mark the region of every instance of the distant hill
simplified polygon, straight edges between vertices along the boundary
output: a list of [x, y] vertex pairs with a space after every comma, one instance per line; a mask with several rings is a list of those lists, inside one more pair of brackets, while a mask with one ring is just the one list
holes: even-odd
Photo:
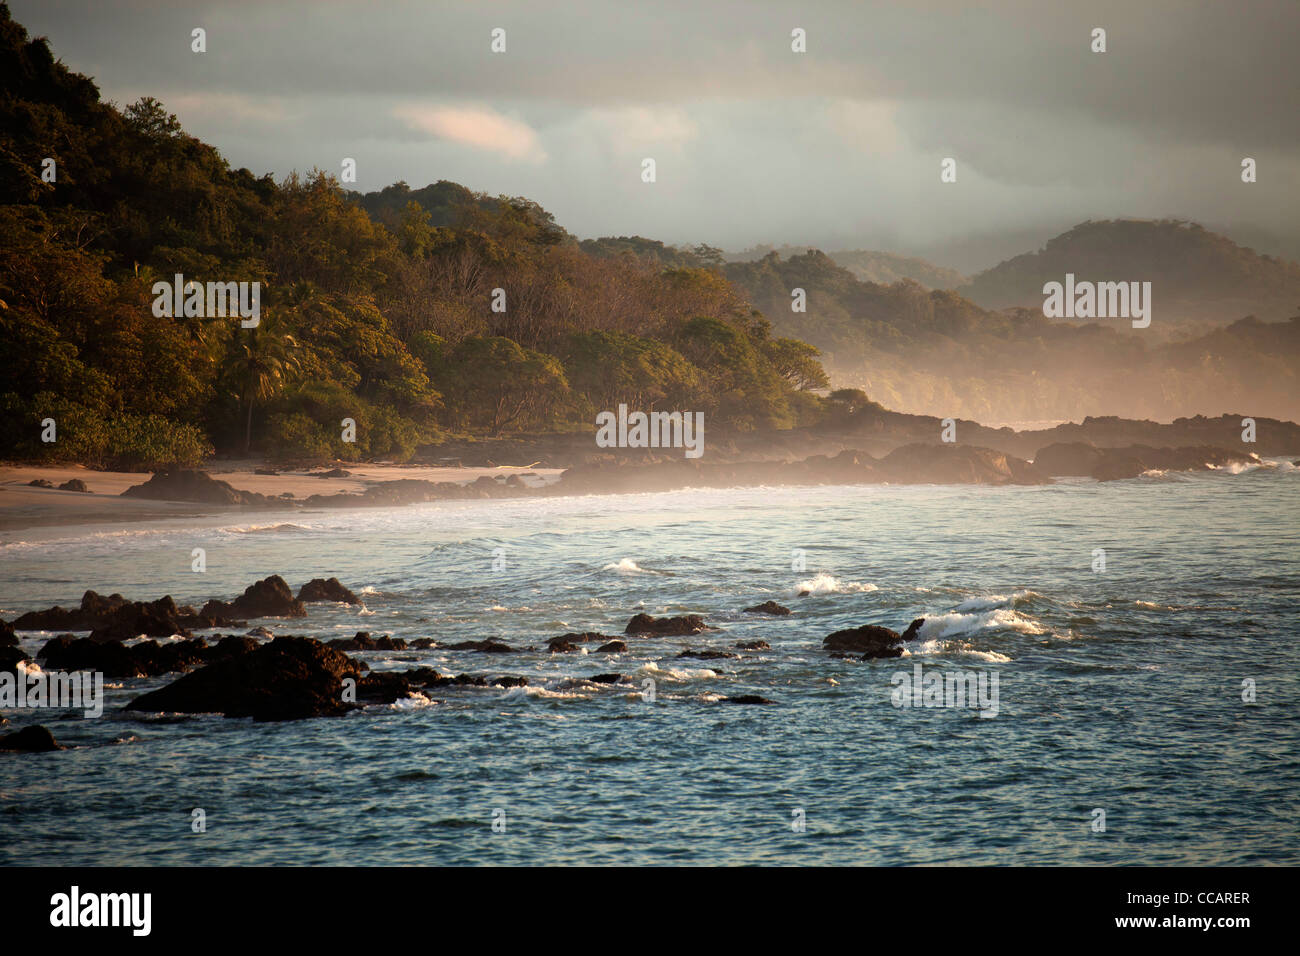
[[[925, 259], [876, 250], [844, 250], [824, 253], [836, 264], [846, 269], [861, 281], [889, 285], [906, 279], [917, 283], [928, 289], [952, 289], [966, 284], [970, 280], [957, 270], [935, 265]], [[815, 247], [786, 245], [776, 247], [769, 244], [752, 247], [741, 252], [725, 254], [725, 260], [730, 263], [755, 262], [774, 252], [785, 258], [812, 252]]]
[[854, 274], [861, 281], [889, 284], [909, 279], [929, 289], [954, 289], [967, 283], [969, 279], [956, 270], [939, 266], [920, 258], [904, 256], [882, 251], [847, 250], [827, 253], [831, 259]]
[[1042, 308], [1044, 282], [1061, 280], [1072, 272], [1078, 281], [1151, 281], [1155, 322], [1181, 322], [1191, 320], [1231, 321], [1250, 314], [1262, 319], [1280, 319], [1293, 315], [1300, 300], [1300, 264], [1257, 253], [1195, 223], [1176, 220], [1112, 220], [1085, 222], [1050, 240], [1043, 249], [1011, 258], [975, 276], [970, 283], [955, 290], [978, 304], [991, 309], [1014, 307]]

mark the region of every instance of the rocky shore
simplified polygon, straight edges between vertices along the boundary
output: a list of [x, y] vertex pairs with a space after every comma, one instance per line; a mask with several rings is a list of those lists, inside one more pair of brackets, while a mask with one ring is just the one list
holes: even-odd
[[[275, 635], [260, 625], [243, 634], [213, 634], [210, 640], [191, 634], [190, 628], [244, 627], [248, 622], [193, 611], [165, 597], [145, 603], [88, 591], [77, 609], [56, 607], [25, 613], [11, 623], [0, 622], [0, 673], [14, 674], [34, 663], [51, 672], [94, 671], [118, 680], [181, 674], [172, 682], [132, 698], [125, 710], [153, 713], [217, 713], [227, 717], [271, 721], [341, 716], [364, 706], [389, 704], [444, 688], [529, 686], [528, 677], [508, 674], [445, 674], [427, 665], [373, 674], [366, 661], [350, 656], [348, 651], [433, 649], [520, 657], [572, 652], [581, 644], [601, 643], [594, 653], [625, 653], [633, 643], [685, 637], [701, 639], [718, 630], [699, 614], [657, 618], [641, 613], [631, 616], [621, 638], [594, 632], [566, 634], [518, 649], [493, 640], [442, 643], [432, 637], [408, 641], [360, 632], [355, 637], [324, 642], [309, 636]], [[238, 612], [250, 618], [300, 619], [308, 614], [299, 596], [329, 590], [325, 600], [344, 600], [352, 593], [335, 578], [312, 580], [295, 596], [280, 576], [273, 576], [254, 583], [232, 602], [210, 601], [205, 605]], [[902, 633], [872, 623], [828, 635], [822, 643], [829, 656], [869, 660], [901, 656], [907, 643], [916, 639], [925, 619], [917, 619]], [[734, 659], [772, 649], [770, 641], [754, 640], [707, 647], [653, 645], [664, 661], [687, 658], [704, 661]], [[0, 750], [43, 752], [60, 748], [44, 728], [30, 727], [0, 739]], [[45, 641], [33, 662], [19, 649], [17, 632], [46, 630], [61, 626], [90, 634], [63, 633]], [[642, 690], [629, 675], [609, 671], [573, 680], [600, 685], [626, 685], [630, 694]], [[769, 601], [738, 612], [762, 614], [775, 629], [792, 611]], [[719, 704], [773, 704], [770, 699], [753, 694], [718, 697]], [[134, 633], [127, 621], [140, 623]]]

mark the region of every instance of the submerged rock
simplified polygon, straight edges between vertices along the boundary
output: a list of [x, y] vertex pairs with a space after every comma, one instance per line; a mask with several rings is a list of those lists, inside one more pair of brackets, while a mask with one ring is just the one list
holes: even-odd
[[765, 705], [774, 704], [777, 702], [758, 695], [739, 695], [720, 698], [720, 703], [726, 703], [746, 705]]
[[769, 642], [762, 640], [755, 640], [746, 642], [738, 642], [734, 645], [737, 649], [744, 650], [771, 650]]
[[864, 659], [900, 657], [902, 653], [902, 644], [916, 638], [925, 619], [915, 619], [902, 635], [888, 628], [875, 625], [866, 625], [856, 628], [840, 630], [829, 635], [823, 640], [823, 648], [829, 651], [863, 653]]

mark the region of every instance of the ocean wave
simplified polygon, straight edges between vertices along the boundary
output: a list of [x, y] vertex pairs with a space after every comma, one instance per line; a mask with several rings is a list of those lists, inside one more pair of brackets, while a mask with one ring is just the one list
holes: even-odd
[[968, 642], [948, 640], [931, 640], [922, 642], [915, 647], [905, 649], [903, 656], [911, 657], [955, 654], [980, 660], [991, 663], [1009, 663], [1013, 658], [995, 651], [975, 649]]
[[993, 595], [971, 598], [956, 606], [953, 610], [957, 612], [967, 612], [988, 610], [1009, 607], [1013, 608], [1022, 602], [1041, 597], [1038, 593], [1027, 589], [1014, 592], [1009, 595]]
[[661, 680], [681, 681], [716, 678], [720, 675], [716, 671], [706, 668], [695, 669], [683, 668], [671, 668], [661, 667], [652, 661], [635, 670], [634, 674]]
[[819, 572], [810, 579], [797, 583], [793, 589], [796, 594], [806, 591], [811, 594], [834, 593], [857, 593], [872, 592], [878, 590], [877, 585], [870, 583], [844, 582], [826, 572]]
[[639, 566], [636, 562], [629, 558], [624, 558], [616, 562], [605, 565], [601, 570], [608, 571], [614, 571], [625, 574], [655, 574], [660, 572], [645, 569]]
[[964, 612], [958, 610], [950, 613], [928, 616], [920, 629], [919, 636], [924, 640], [939, 640], [968, 635], [991, 629], [1007, 629], [1033, 635], [1047, 633], [1048, 629], [1011, 608], [995, 607], [989, 609]]
[[507, 689], [503, 697], [508, 698], [528, 697], [542, 699], [588, 699], [590, 695], [574, 691], [558, 690], [551, 690], [541, 686], [526, 685]]

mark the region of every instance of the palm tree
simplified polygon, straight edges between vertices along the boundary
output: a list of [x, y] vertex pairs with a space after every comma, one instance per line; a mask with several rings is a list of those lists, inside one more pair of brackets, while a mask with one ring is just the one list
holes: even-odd
[[299, 368], [298, 344], [292, 334], [280, 327], [279, 323], [272, 315], [264, 315], [258, 325], [247, 330], [247, 337], [237, 338], [232, 355], [226, 366], [226, 373], [239, 395], [241, 403], [245, 406], [245, 431], [244, 454], [250, 454], [253, 410], [256, 402], [266, 402], [280, 393]]

